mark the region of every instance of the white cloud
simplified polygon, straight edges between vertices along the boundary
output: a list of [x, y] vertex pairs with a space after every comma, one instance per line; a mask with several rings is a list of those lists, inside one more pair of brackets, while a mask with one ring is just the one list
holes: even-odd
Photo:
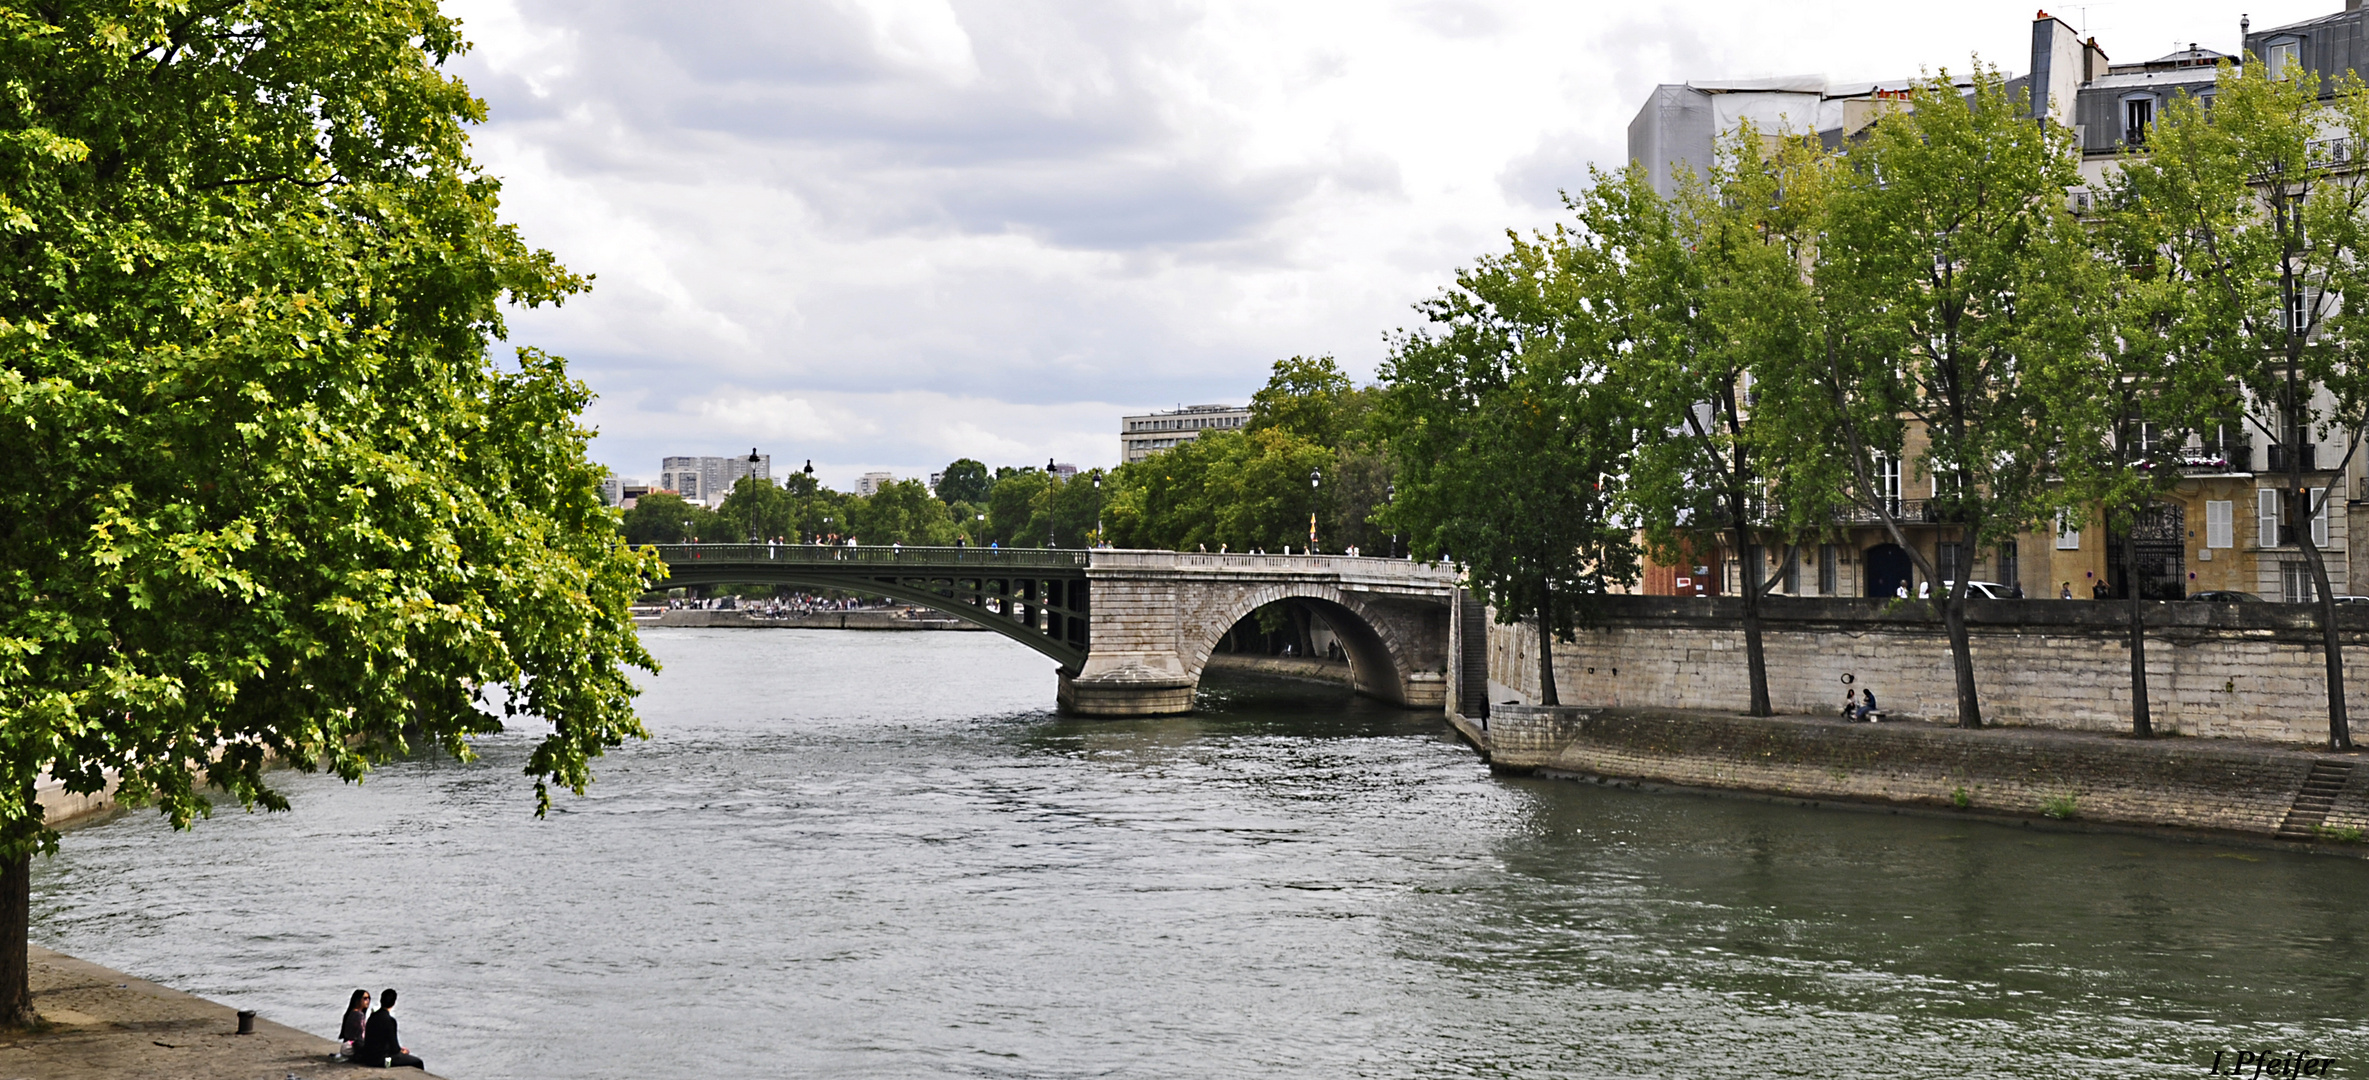
[[[1964, 65], [1971, 52], [2018, 72], [2028, 61], [2031, 7], [1999, 3], [1919, 7], [1851, 0], [1810, 7], [1731, 0], [1619, 7], [1545, 0], [1298, 0], [1288, 5], [1237, 0], [718, 0], [682, 6], [623, 0], [460, 0], [452, 5], [481, 47], [457, 66], [493, 110], [476, 143], [528, 238], [599, 281], [591, 295], [512, 319], [513, 337], [563, 353], [598, 393], [596, 457], [635, 475], [663, 454], [736, 452], [752, 441], [848, 481], [869, 466], [916, 476], [960, 454], [996, 463], [1114, 463], [1120, 414], [1175, 402], [1246, 401], [1276, 357], [1329, 351], [1363, 374], [1382, 358], [1383, 338], [1462, 264], [1560, 216], [1553, 192], [1583, 184], [1588, 164], [1620, 165], [1628, 121], [1655, 82], [1806, 71], [1859, 80]], [[2191, 41], [2233, 48], [2236, 15], [2226, 4], [2168, 0], [2096, 8], [2093, 29], [2117, 60], [2151, 57]], [[2336, 10], [2335, 0], [2255, 0], [2257, 28]]]

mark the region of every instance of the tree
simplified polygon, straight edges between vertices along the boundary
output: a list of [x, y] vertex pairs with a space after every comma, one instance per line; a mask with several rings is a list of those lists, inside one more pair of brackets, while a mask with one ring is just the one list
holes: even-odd
[[2029, 373], [2036, 382], [2051, 383], [2037, 396], [2052, 405], [2063, 440], [2057, 468], [2064, 481], [2059, 513], [2084, 513], [2092, 505], [2105, 508], [2108, 542], [2120, 546], [2132, 693], [2132, 733], [2139, 738], [2153, 737], [2147, 674], [2143, 583], [2138, 574], [2137, 538], [2163, 497], [2179, 485], [2189, 461], [2211, 461], [2226, 469], [2225, 444], [2235, 431], [2245, 370], [2230, 365], [2243, 351], [2212, 348], [2216, 320], [2197, 308], [2191, 277], [2179, 269], [2181, 261], [2199, 254], [2183, 242], [2184, 227], [2130, 187], [2145, 178], [2124, 172], [2095, 225], [2100, 268], [2109, 284], [2096, 348], [2086, 355], [2066, 355]]
[[952, 543], [954, 526], [945, 504], [937, 500], [920, 480], [900, 480], [884, 484], [870, 497], [858, 500], [854, 508], [854, 535], [867, 544], [942, 545]]
[[961, 458], [950, 463], [942, 473], [935, 493], [938, 498], [950, 505], [957, 503], [986, 503], [994, 481], [984, 464], [973, 459]]
[[701, 505], [690, 503], [672, 492], [655, 491], [637, 498], [635, 508], [624, 512], [621, 523], [626, 543], [633, 545], [684, 543], [705, 538], [723, 539], [733, 532], [714, 512]]
[[[2369, 294], [2369, 179], [2330, 148], [2369, 146], [2369, 90], [2349, 72], [2324, 101], [2322, 83], [2308, 70], [2290, 69], [2288, 78], [2273, 81], [2259, 63], [2219, 72], [2210, 110], [2188, 97], [2173, 97], [2148, 133], [2146, 155], [2126, 158], [2113, 195], [2124, 204], [2116, 220], [2146, 232], [2181, 331], [2173, 341], [2184, 360], [2236, 383], [2247, 420], [2271, 442], [2265, 472], [2285, 474], [2264, 512], [2264, 547], [2294, 544], [2311, 579], [2323, 640], [2330, 747], [2351, 748], [2334, 593], [2315, 529], [2341, 492], [2334, 480], [2359, 450], [2362, 428], [2369, 423], [2369, 316], [2341, 299]], [[2320, 439], [2339, 432], [2346, 445], [2343, 460], [2331, 467], [2314, 450]]]
[[1274, 362], [1268, 383], [1251, 397], [1251, 419], [1245, 426], [1252, 431], [1276, 427], [1309, 442], [1328, 447], [1340, 444], [1348, 403], [1357, 394], [1353, 383], [1330, 355], [1311, 358], [1296, 356]]
[[727, 541], [761, 541], [778, 538], [794, 538], [797, 531], [798, 499], [788, 491], [756, 476], [741, 476], [716, 511], [717, 538]]
[[1741, 570], [1739, 587], [1751, 716], [1772, 715], [1761, 626], [1762, 599], [1779, 579], [1763, 582], [1761, 550], [1788, 545], [1823, 522], [1787, 521], [1787, 508], [1807, 508], [1817, 501], [1787, 498], [1782, 476], [1764, 466], [1765, 428], [1785, 425], [1791, 395], [1778, 393], [1759, 403], [1754, 392], [1769, 370], [1813, 353], [1815, 317], [1805, 267], [1816, 233], [1826, 162], [1815, 146], [1786, 141], [1771, 155], [1758, 131], [1748, 124], [1729, 140], [1704, 180], [1689, 174], [1674, 202], [1658, 198], [1639, 168], [1596, 177], [1572, 203], [1584, 227], [1574, 236], [1588, 272], [1605, 278], [1600, 293], [1616, 298], [1608, 308], [1628, 348], [1614, 354], [1612, 376], [1632, 394], [1637, 425], [1668, 437], [1642, 440], [1623, 491], [1650, 545], [1665, 559], [1690, 562], [1698, 538], [1724, 528]]
[[1043, 547], [1047, 541], [1046, 531], [1037, 520], [1041, 494], [1052, 485], [1050, 475], [1038, 469], [1002, 469], [988, 498], [988, 539], [1008, 547]]
[[[1786, 407], [1788, 431], [1771, 457], [1786, 461], [1793, 480], [1819, 472], [1904, 547], [1926, 580], [1946, 583], [1940, 606], [1952, 653], [1959, 724], [1982, 724], [1964, 608], [1974, 553], [2035, 523], [2051, 500], [2051, 459], [2058, 436], [2029, 372], [2062, 363], [2092, 347], [2095, 271], [2086, 235], [2066, 204], [2079, 179], [2079, 154], [2069, 130], [2032, 120], [2024, 100], [2010, 97], [2000, 72], [1977, 65], [1968, 91], [1943, 74], [1916, 87], [1908, 106], [1881, 117], [1835, 173], [1814, 268], [1823, 342], [1808, 364], [1772, 371], [1763, 385], [1793, 393], [1814, 387], [1823, 407]], [[1945, 567], [1910, 543], [1901, 525], [1912, 517], [1952, 528], [1956, 560]], [[1883, 480], [1905, 461], [1933, 488], [1920, 508]], [[1816, 490], [1822, 484], [1789, 482], [1789, 491]]]
[[1582, 288], [1591, 280], [1573, 272], [1568, 241], [1561, 233], [1529, 242], [1515, 236], [1511, 253], [1484, 258], [1442, 295], [1419, 306], [1433, 327], [1397, 336], [1381, 373], [1387, 390], [1377, 415], [1398, 475], [1398, 495], [1383, 516], [1408, 533], [1413, 551], [1424, 558], [1450, 557], [1464, 566], [1507, 624], [1528, 616], [1537, 624], [1542, 703], [1560, 704], [1551, 656], [1554, 639], [1570, 640], [1588, 599], [1634, 577], [1635, 560], [1628, 530], [1614, 521], [1615, 476], [1637, 446], [1620, 392], [1605, 379], [1612, 347]]
[[227, 5], [86, 4], [0, 12], [0, 245], [0, 457], [42, 480], [0, 493], [0, 1023], [31, 1020], [25, 946], [30, 855], [56, 846], [33, 795], [44, 769], [78, 792], [99, 791], [114, 770], [125, 803], [154, 806], [182, 828], [212, 811], [207, 785], [248, 807], [287, 808], [262, 771], [271, 758], [353, 779], [421, 741], [467, 758], [469, 736], [502, 729], [502, 716], [534, 716], [552, 727], [528, 761], [541, 810], [553, 784], [581, 792], [602, 749], [641, 734], [625, 666], [651, 668], [625, 608], [659, 570], [623, 546], [577, 419], [589, 396], [557, 359], [528, 349], [497, 366], [487, 347], [504, 336], [502, 303], [554, 304], [585, 285], [497, 219], [498, 184], [468, 160], [465, 128], [484, 108], [438, 67], [463, 47], [456, 25], [426, 1], [251, 3]]

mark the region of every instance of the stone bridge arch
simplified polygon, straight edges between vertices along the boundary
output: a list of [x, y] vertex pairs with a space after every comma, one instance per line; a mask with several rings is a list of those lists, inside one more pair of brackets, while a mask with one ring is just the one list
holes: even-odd
[[1159, 715], [1189, 712], [1202, 672], [1225, 633], [1256, 609], [1282, 599], [1310, 604], [1344, 643], [1357, 692], [1407, 706], [1438, 707], [1445, 705], [1449, 615], [1455, 592], [1454, 578], [1443, 569], [1400, 561], [1331, 556], [1218, 555], [1168, 552], [1098, 551], [1087, 573], [1093, 589], [1093, 648], [1078, 675], [1063, 674], [1059, 699], [1066, 710], [1093, 715]]
[[1423, 696], [1409, 686], [1422, 661], [1417, 642], [1406, 641], [1401, 621], [1378, 609], [1375, 604], [1353, 592], [1320, 583], [1272, 584], [1243, 592], [1203, 627], [1197, 639], [1188, 635], [1182, 651], [1188, 669], [1198, 678], [1227, 632], [1262, 607], [1281, 601], [1298, 601], [1309, 605], [1340, 640], [1349, 662], [1353, 686], [1359, 693], [1400, 704], [1438, 704], [1416, 700]]

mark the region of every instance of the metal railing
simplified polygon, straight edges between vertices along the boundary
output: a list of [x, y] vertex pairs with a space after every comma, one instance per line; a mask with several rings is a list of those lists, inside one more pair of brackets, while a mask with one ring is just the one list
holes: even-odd
[[[1884, 500], [1884, 509], [1901, 522], [1909, 524], [1945, 524], [1958, 523], [1962, 515], [1955, 511], [1951, 500], [1889, 498]], [[1884, 518], [1875, 508], [1855, 505], [1841, 510], [1837, 515], [1839, 524], [1852, 525], [1882, 524]]]
[[914, 546], [846, 546], [802, 544], [696, 543], [649, 545], [670, 565], [706, 563], [824, 566], [901, 566], [941, 568], [958, 565], [982, 570], [1029, 569], [1083, 570], [1088, 564], [1089, 552], [1083, 549], [1044, 549]]
[[2299, 467], [2302, 472], [2316, 472], [2316, 445], [2308, 443], [2296, 445], [2274, 443], [2268, 447], [2268, 472], [2281, 473]]

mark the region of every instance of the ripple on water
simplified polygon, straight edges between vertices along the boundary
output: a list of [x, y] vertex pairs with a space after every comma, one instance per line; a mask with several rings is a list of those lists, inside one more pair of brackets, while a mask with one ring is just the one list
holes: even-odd
[[448, 1076], [501, 1077], [1572, 1075], [1635, 1071], [1680, 1076], [2188, 1075], [2221, 1046], [2295, 1047], [2360, 1062], [2369, 1011], [2365, 864], [2117, 837], [2060, 834], [1493, 777], [1430, 719], [1303, 684], [1215, 681], [1196, 717], [1124, 722], [1072, 720], [1048, 713], [1054, 676], [1032, 653], [992, 635], [651, 630], [646, 640], [667, 666], [641, 700], [653, 737], [604, 759], [594, 789], [534, 821], [521, 769], [534, 733], [486, 738], [476, 764], [426, 758], [390, 766], [359, 787], [283, 773], [296, 813], [222, 815], [179, 837], [142, 814], [75, 831], [38, 872], [35, 936], [45, 943], [329, 1035], [352, 987], [402, 987], [407, 1039]]

